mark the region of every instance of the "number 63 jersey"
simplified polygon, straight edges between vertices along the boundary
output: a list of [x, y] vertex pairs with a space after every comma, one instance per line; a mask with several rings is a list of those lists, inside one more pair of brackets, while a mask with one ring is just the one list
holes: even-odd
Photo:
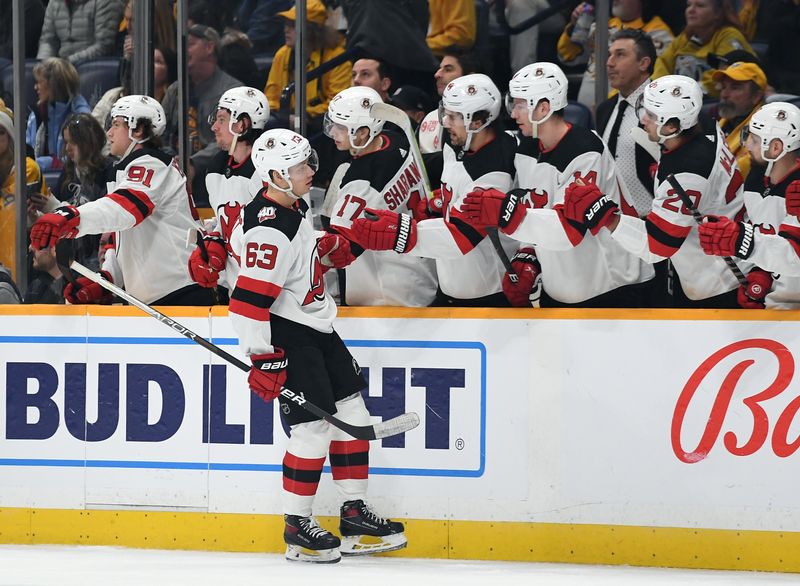
[[298, 200], [291, 208], [283, 207], [267, 197], [265, 188], [244, 208], [231, 236], [231, 247], [242, 263], [235, 287], [230, 297], [229, 314], [239, 338], [241, 351], [249, 355], [273, 352], [270, 324], [270, 313], [328, 334], [333, 331], [333, 321], [336, 315], [336, 306], [331, 296], [325, 292], [322, 267], [317, 250], [317, 235], [305, 216], [309, 206], [302, 200]]

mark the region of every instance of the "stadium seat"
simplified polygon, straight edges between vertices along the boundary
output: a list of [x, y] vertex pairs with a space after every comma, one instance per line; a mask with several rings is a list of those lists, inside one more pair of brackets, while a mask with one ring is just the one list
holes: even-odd
[[[2, 84], [2, 98], [8, 107], [14, 109], [14, 90], [13, 67], [9, 64], [0, 71], [0, 80]], [[28, 59], [25, 63], [25, 86], [26, 106], [32, 108], [34, 107], [38, 100], [34, 87], [33, 67], [39, 61], [35, 59]]]
[[585, 105], [576, 101], [569, 101], [565, 109], [564, 118], [567, 122], [577, 126], [582, 126], [590, 129], [594, 129], [593, 117], [590, 109]]
[[46, 184], [53, 191], [63, 170], [50, 170], [43, 173]]
[[116, 59], [101, 59], [85, 62], [79, 65], [77, 69], [80, 81], [80, 92], [87, 101], [92, 109], [103, 95], [112, 88], [120, 86], [119, 74], [120, 60]]
[[781, 102], [786, 102], [791, 103], [796, 106], [800, 107], [800, 96], [793, 94], [777, 93], [779, 94], [774, 94], [766, 98], [766, 103]]

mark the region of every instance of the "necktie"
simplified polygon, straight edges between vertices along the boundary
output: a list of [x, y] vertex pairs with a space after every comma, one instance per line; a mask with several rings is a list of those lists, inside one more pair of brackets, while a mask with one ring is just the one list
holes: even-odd
[[617, 115], [613, 126], [609, 135], [608, 146], [612, 156], [616, 158], [617, 142], [621, 124], [624, 116], [624, 113], [629, 104], [626, 100], [620, 100], [617, 107]]

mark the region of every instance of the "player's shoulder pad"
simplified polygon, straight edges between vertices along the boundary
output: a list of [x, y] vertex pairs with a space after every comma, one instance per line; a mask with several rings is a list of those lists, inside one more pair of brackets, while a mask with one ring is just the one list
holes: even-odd
[[706, 178], [710, 177], [717, 160], [716, 147], [715, 141], [709, 140], [705, 135], [697, 134], [686, 143], [671, 152], [664, 152], [658, 167], [658, 176], [659, 182], [663, 181], [669, 174], [690, 173]]
[[160, 163], [167, 167], [172, 164], [173, 158], [169, 155], [158, 149], [146, 148], [142, 148], [134, 151], [127, 157], [118, 162], [114, 167], [118, 170], [123, 170], [130, 164], [135, 161], [139, 163], [156, 164]]
[[470, 177], [474, 181], [487, 174], [498, 171], [507, 173], [513, 177], [515, 174], [514, 159], [517, 147], [516, 139], [504, 132], [498, 131], [496, 138], [473, 153], [468, 153], [462, 160], [465, 169]]
[[595, 154], [602, 155], [605, 145], [599, 136], [587, 128], [579, 126], [572, 126], [557, 145], [549, 151], [543, 153], [541, 158], [554, 167], [560, 172], [564, 172], [576, 159], [586, 154]]
[[290, 241], [294, 238], [301, 224], [304, 220], [305, 211], [307, 211], [307, 206], [302, 199], [298, 203], [301, 209], [286, 208], [266, 198], [266, 189], [264, 187], [250, 203], [245, 206], [243, 216], [243, 229], [245, 233], [250, 230], [257, 227], [266, 227], [281, 231]]
[[342, 185], [355, 181], [362, 180], [367, 181], [375, 189], [380, 192], [384, 190], [388, 183], [394, 178], [408, 156], [409, 148], [408, 142], [404, 134], [388, 131], [384, 131], [381, 135], [384, 139], [384, 146], [379, 150], [364, 156], [354, 158], [344, 176], [342, 180]]

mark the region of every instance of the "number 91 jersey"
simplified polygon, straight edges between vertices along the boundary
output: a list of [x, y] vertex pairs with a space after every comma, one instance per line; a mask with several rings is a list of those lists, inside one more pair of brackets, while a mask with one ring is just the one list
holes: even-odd
[[241, 260], [240, 271], [230, 300], [229, 313], [240, 340], [240, 347], [247, 355], [273, 352], [270, 325], [270, 314], [274, 313], [281, 317], [325, 333], [333, 332], [333, 321], [336, 315], [336, 306], [331, 296], [325, 292], [322, 267], [317, 250], [317, 236], [309, 222], [304, 219], [309, 206], [301, 199], [290, 208], [283, 207], [267, 197], [264, 188], [244, 209], [232, 232], [231, 247]]

